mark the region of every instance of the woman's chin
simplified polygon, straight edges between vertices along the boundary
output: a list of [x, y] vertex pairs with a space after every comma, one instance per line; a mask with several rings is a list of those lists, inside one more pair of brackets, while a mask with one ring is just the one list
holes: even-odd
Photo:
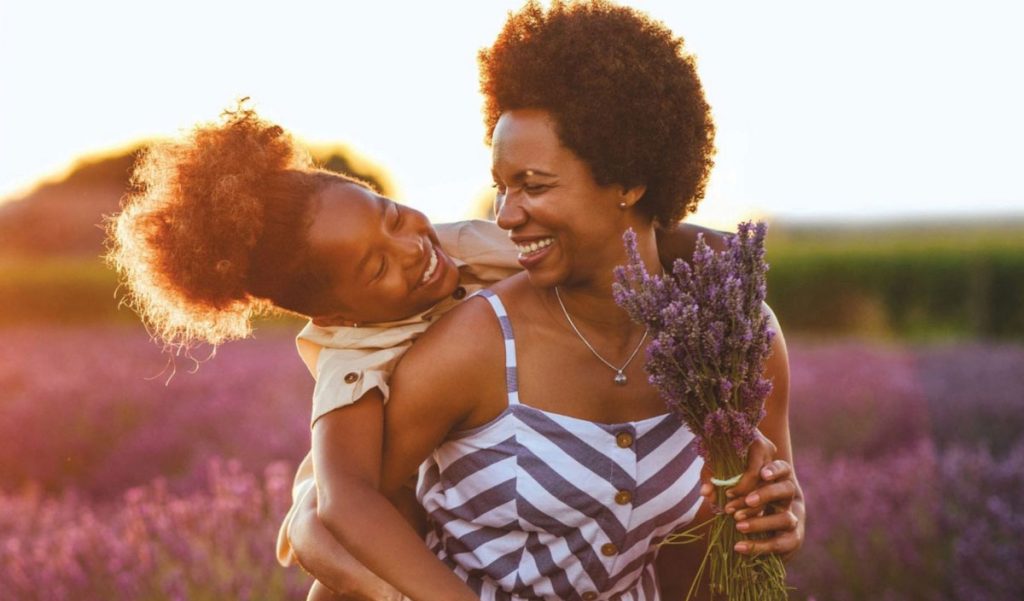
[[561, 285], [565, 279], [562, 274], [558, 274], [550, 270], [528, 270], [527, 274], [530, 284], [535, 288], [542, 289], [546, 289]]

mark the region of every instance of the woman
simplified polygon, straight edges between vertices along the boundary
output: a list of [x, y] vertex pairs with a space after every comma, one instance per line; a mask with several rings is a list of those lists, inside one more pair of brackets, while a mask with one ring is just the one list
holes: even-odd
[[[647, 336], [611, 299], [612, 268], [625, 262], [621, 233], [634, 228], [649, 270], [659, 265], [654, 233], [691, 211], [703, 195], [713, 149], [713, 125], [691, 57], [681, 53], [681, 39], [638, 12], [599, 2], [555, 4], [546, 12], [533, 2], [510, 17], [494, 46], [481, 53], [482, 79], [499, 206], [498, 223], [517, 245], [524, 272], [493, 287], [491, 293], [463, 304], [429, 330], [397, 366], [386, 414], [381, 490], [391, 494], [422, 465], [417, 494], [431, 521], [428, 543], [432, 552], [481, 598], [656, 599], [659, 590], [679, 583], [656, 577], [657, 542], [707, 512], [698, 492], [701, 463], [691, 446], [692, 435], [671, 415], [646, 379], [639, 359]], [[738, 510], [741, 531], [776, 533], [764, 545], [742, 548], [738, 552], [794, 552], [802, 540], [803, 499], [792, 471], [787, 417], [788, 371], [783, 337], [778, 335], [767, 373], [776, 383], [760, 428], [778, 448], [778, 460], [766, 468], [773, 480], [725, 510]], [[420, 587], [423, 578], [435, 578], [436, 563], [399, 523], [367, 522], [360, 504], [338, 504], [319, 512], [326, 518], [355, 524], [345, 542], [355, 556], [413, 598], [468, 598], [463, 589]], [[696, 564], [672, 571], [682, 582], [693, 578]]]

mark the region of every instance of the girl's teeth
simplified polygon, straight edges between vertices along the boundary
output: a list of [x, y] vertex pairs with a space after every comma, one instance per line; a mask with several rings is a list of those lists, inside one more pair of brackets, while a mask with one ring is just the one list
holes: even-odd
[[431, 255], [430, 262], [421, 280], [421, 283], [425, 283], [434, 273], [437, 267], [438, 263], [438, 259], [436, 250], [432, 249], [432, 253]]

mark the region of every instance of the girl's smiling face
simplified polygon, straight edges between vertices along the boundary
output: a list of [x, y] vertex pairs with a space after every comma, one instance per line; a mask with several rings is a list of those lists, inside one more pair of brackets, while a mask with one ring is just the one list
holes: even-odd
[[426, 310], [455, 291], [459, 276], [453, 260], [443, 251], [431, 223], [421, 212], [394, 202], [360, 185], [346, 182], [336, 182], [327, 186], [314, 204], [309, 240], [313, 253], [330, 271], [332, 296], [336, 301], [337, 311], [327, 315], [314, 316], [318, 323], [329, 325], [347, 322], [362, 323], [385, 322], [409, 317]]

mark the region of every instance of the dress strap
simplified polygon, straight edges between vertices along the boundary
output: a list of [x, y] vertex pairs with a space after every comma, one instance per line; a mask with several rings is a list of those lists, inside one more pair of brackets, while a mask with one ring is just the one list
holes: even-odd
[[505, 353], [506, 385], [509, 405], [519, 405], [517, 368], [516, 367], [516, 353], [514, 337], [510, 321], [507, 312], [498, 295], [488, 289], [484, 289], [477, 294], [486, 299], [494, 311], [499, 321], [504, 341]]

